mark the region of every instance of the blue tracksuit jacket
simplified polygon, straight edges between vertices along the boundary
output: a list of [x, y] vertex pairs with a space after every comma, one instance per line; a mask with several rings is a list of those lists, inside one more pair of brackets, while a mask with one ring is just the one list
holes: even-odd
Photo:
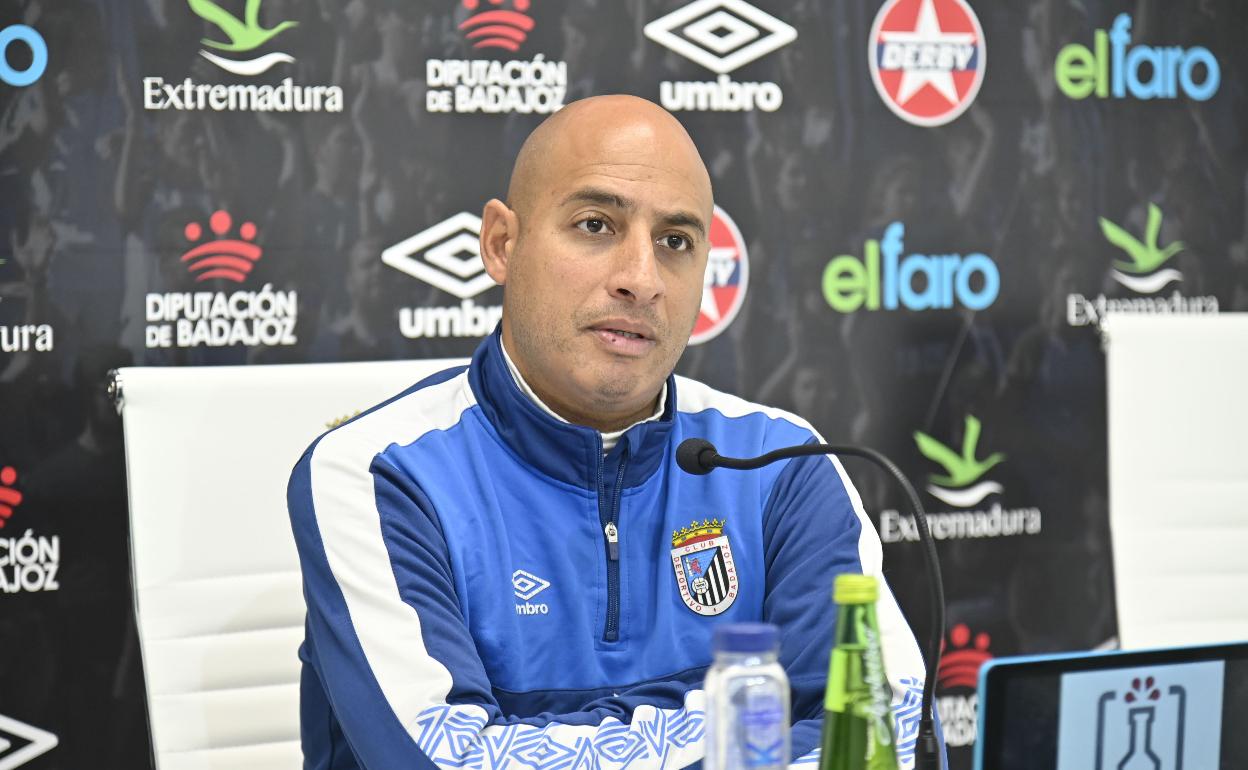
[[[766, 620], [782, 628], [781, 660], [793, 685], [793, 756], [813, 762], [835, 614], [829, 593], [834, 574], [850, 570], [880, 575], [882, 549], [854, 488], [836, 459], [808, 458], [779, 463], [759, 471], [688, 476], [675, 465], [674, 450], [685, 437], [707, 437], [725, 455], [752, 456], [782, 446], [821, 440], [802, 419], [672, 376], [662, 419], [633, 426], [605, 458], [597, 431], [553, 420], [519, 390], [506, 367], [497, 331], [479, 347], [469, 366], [440, 373], [319, 438], [299, 460], [288, 488], [289, 510], [302, 566], [307, 612], [301, 691], [301, 723], [305, 768], [458, 768], [675, 770], [702, 759], [704, 708], [701, 680], [710, 661], [710, 635], [716, 622]], [[893, 686], [903, 767], [912, 753], [923, 673], [919, 649], [887, 589], [879, 603], [887, 670]]]

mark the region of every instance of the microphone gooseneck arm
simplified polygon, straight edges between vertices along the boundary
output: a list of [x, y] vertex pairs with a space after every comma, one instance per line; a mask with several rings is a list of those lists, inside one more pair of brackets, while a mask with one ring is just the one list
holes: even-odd
[[823, 444], [806, 444], [781, 448], [754, 458], [735, 458], [719, 455], [713, 444], [704, 439], [692, 438], [684, 441], [677, 447], [676, 460], [683, 471], [701, 476], [718, 467], [740, 470], [754, 470], [783, 459], [831, 454], [863, 458], [886, 470], [902, 490], [913, 512], [922, 543], [922, 550], [929, 579], [932, 625], [925, 656], [926, 674], [923, 689], [919, 731], [916, 749], [916, 770], [940, 770], [940, 754], [934, 726], [934, 689], [939, 665], [945, 622], [945, 600], [937, 553], [921, 500], [906, 477], [894, 463], [881, 453], [869, 448]]

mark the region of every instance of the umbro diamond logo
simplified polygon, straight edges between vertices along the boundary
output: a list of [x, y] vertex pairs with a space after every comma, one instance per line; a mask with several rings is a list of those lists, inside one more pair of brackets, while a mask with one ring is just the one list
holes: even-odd
[[495, 282], [485, 271], [479, 249], [480, 218], [468, 212], [461, 212], [384, 250], [382, 254], [382, 261], [389, 266], [415, 277], [461, 299], [470, 299], [495, 286]]
[[524, 570], [516, 570], [512, 576], [512, 583], [516, 598], [526, 601], [531, 600], [551, 585], [549, 582], [535, 575]]
[[741, 0], [696, 0], [689, 4], [647, 24], [643, 32], [648, 38], [718, 74], [726, 74], [782, 47], [796, 39], [796, 28]]
[[55, 748], [60, 741], [55, 734], [0, 714], [0, 770], [12, 770], [21, 766]]

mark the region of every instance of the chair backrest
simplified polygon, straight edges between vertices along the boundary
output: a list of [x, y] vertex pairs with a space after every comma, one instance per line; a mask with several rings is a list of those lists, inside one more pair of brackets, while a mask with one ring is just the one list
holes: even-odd
[[1243, 390], [1248, 377], [1248, 313], [1199, 315], [1111, 315], [1107, 323], [1110, 517], [1120, 638], [1125, 649], [1248, 640], [1248, 455], [1243, 446], [1248, 431], [1248, 407]]
[[156, 764], [159, 770], [300, 769], [297, 648], [303, 637], [304, 608], [298, 559], [286, 511], [285, 493], [289, 473], [304, 449], [332, 424], [393, 396], [431, 373], [467, 362], [458, 359], [394, 362], [228, 367], [129, 368], [118, 371], [126, 447], [135, 601]]

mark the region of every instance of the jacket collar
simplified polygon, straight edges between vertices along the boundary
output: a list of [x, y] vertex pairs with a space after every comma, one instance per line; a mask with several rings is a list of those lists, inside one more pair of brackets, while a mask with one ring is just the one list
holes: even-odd
[[[500, 326], [474, 352], [469, 372], [469, 383], [484, 414], [508, 448], [525, 462], [547, 476], [567, 484], [596, 490], [602, 457], [600, 433], [592, 428], [562, 422], [545, 413], [524, 394], [515, 383], [503, 357]], [[613, 460], [627, 451], [624, 487], [637, 486], [654, 474], [662, 464], [670, 462], [668, 455], [677, 395], [674, 376], [669, 374], [667, 398], [664, 411], [659, 419], [636, 424], [624, 433], [609, 459]]]

